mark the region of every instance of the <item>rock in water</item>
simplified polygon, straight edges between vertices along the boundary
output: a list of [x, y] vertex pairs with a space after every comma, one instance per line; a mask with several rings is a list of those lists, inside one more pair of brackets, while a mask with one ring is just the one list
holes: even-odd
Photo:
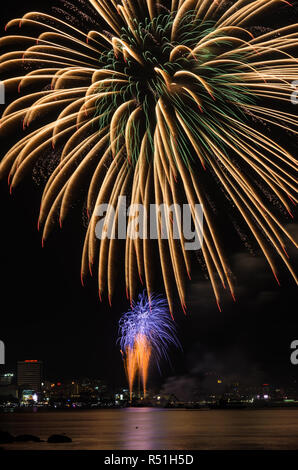
[[5, 444], [9, 443], [14, 442], [15, 438], [10, 433], [2, 431], [0, 431], [0, 444]]
[[20, 435], [15, 438], [15, 441], [18, 442], [41, 442], [41, 439], [39, 437], [32, 435], [26, 434], [24, 435]]
[[62, 435], [56, 434], [49, 436], [47, 443], [68, 443], [72, 442], [72, 439], [69, 437], [63, 434]]

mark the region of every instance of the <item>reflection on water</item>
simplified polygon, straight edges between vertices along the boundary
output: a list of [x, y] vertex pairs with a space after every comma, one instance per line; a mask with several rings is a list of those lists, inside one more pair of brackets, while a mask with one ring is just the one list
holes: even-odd
[[12, 413], [0, 415], [1, 429], [16, 435], [28, 433], [36, 435], [46, 440], [52, 433], [65, 433], [73, 439], [72, 444], [24, 443], [9, 444], [4, 448], [13, 449], [110, 449], [118, 450], [123, 449], [135, 450], [152, 449], [181, 449], [185, 450], [232, 449], [298, 449], [298, 409], [250, 410], [174, 410], [150, 408], [131, 408], [127, 409], [46, 412], [26, 413]]
[[131, 408], [126, 410], [125, 419], [123, 423], [122, 434], [123, 438], [127, 443], [127, 449], [143, 450], [145, 444], [147, 449], [153, 449], [155, 440], [159, 438], [162, 431], [162, 419], [159, 419], [161, 415], [154, 413], [157, 409], [147, 408], [141, 408], [137, 409]]

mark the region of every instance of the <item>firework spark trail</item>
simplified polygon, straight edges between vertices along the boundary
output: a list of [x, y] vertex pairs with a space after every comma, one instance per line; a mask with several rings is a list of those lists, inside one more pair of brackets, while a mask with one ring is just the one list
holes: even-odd
[[[235, 297], [231, 276], [212, 216], [209, 197], [212, 192], [206, 176], [211, 175], [218, 181], [250, 230], [278, 281], [273, 252], [277, 253], [297, 283], [297, 277], [288, 261], [285, 238], [298, 247], [273, 211], [264, 195], [271, 191], [292, 218], [291, 208], [297, 201], [297, 180], [293, 173], [297, 168], [297, 160], [276, 141], [262, 134], [254, 124], [253, 117], [297, 135], [297, 119], [295, 114], [280, 110], [280, 105], [290, 101], [292, 82], [298, 79], [297, 58], [293, 56], [298, 38], [298, 24], [293, 24], [254, 36], [249, 28], [256, 25], [258, 15], [280, 6], [291, 9], [291, 4], [284, 0], [237, 0], [230, 6], [223, 0], [177, 0], [156, 2], [152, 0], [89, 0], [96, 16], [88, 22], [95, 28], [86, 33], [64, 20], [47, 14], [32, 12], [9, 22], [5, 28], [12, 35], [1, 38], [1, 46], [8, 50], [0, 57], [6, 91], [20, 94], [19, 98], [8, 105], [1, 118], [1, 132], [3, 136], [21, 126], [26, 134], [6, 154], [0, 166], [0, 176], [7, 177], [11, 192], [45, 153], [53, 149], [61, 149], [60, 163], [52, 173], [44, 189], [38, 225], [43, 228], [43, 244], [48, 237], [54, 223], [59, 220], [61, 227], [77, 197], [78, 189], [87, 185], [87, 212], [90, 218], [82, 256], [82, 279], [98, 265], [99, 298], [106, 290], [111, 304], [119, 269], [115, 262], [121, 255], [121, 244], [114, 240], [99, 240], [95, 237], [96, 207], [105, 203], [117, 207], [119, 195], [129, 195], [132, 204], [142, 203], [147, 209], [151, 203], [180, 203], [185, 201], [190, 205], [195, 225], [194, 208], [197, 203], [203, 204], [205, 215], [203, 254], [217, 304], [220, 308], [219, 281]], [[179, 240], [157, 240], [164, 286], [171, 313], [176, 289], [185, 311], [186, 277], [191, 278], [191, 256], [185, 249], [183, 233]], [[152, 245], [149, 240], [133, 240], [128, 236], [124, 251], [124, 273], [127, 295], [132, 301], [142, 283], [150, 295], [153, 291], [155, 273], [152, 268]], [[262, 195], [254, 183], [256, 177], [264, 190]], [[96, 28], [97, 19], [106, 26]], [[159, 234], [162, 223], [158, 220]]]
[[169, 313], [167, 301], [162, 297], [158, 295], [152, 294], [149, 299], [145, 290], [138, 297], [137, 302], [133, 301], [131, 310], [122, 315], [119, 322], [119, 342], [123, 358], [130, 391], [130, 401], [132, 397], [134, 381], [137, 375], [142, 379], [144, 397], [146, 397], [147, 389], [147, 383], [150, 360], [154, 359], [159, 368], [159, 363], [162, 358], [169, 360], [168, 353], [168, 348], [171, 344], [177, 347], [181, 347], [177, 337], [175, 324]]

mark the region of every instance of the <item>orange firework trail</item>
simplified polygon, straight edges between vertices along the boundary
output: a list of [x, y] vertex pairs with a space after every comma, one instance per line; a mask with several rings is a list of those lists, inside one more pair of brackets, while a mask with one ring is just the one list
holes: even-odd
[[140, 379], [142, 380], [143, 390], [143, 395], [146, 399], [148, 373], [149, 365], [152, 351], [151, 346], [148, 340], [145, 335], [139, 334], [135, 339], [134, 345], [126, 347], [125, 355], [123, 355], [124, 365], [125, 363], [125, 369], [129, 386], [130, 396], [130, 401], [132, 401], [133, 388], [135, 379], [138, 374]]

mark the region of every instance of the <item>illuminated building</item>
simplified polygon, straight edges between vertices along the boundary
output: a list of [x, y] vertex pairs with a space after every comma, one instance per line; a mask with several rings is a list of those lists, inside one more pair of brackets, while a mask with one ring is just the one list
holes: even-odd
[[17, 366], [17, 384], [19, 387], [29, 389], [35, 392], [39, 393], [41, 392], [42, 372], [42, 361], [36, 360], [27, 360], [23, 361], [18, 361]]

